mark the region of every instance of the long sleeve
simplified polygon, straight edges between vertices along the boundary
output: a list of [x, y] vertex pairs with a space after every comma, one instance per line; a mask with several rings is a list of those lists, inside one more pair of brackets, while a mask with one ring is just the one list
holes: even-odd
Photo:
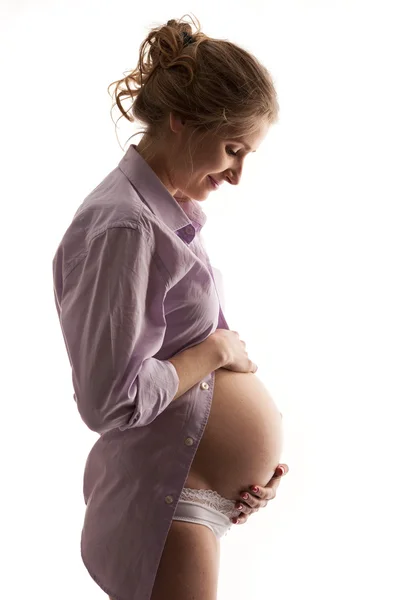
[[[167, 289], [161, 263], [149, 234], [140, 228], [127, 225], [109, 228], [97, 235], [90, 243], [86, 255], [67, 272], [58, 301], [58, 309], [63, 334], [72, 368], [74, 396], [81, 418], [90, 429], [101, 434], [116, 427], [122, 430], [144, 426], [152, 422], [169, 404], [175, 395], [179, 385], [178, 375], [172, 363], [152, 358], [162, 347], [166, 326], [163, 305]], [[52, 268], [57, 269], [57, 254]]]

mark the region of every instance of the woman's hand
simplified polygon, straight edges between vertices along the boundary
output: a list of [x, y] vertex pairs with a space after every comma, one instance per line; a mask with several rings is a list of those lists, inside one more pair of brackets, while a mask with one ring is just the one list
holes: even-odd
[[[289, 470], [287, 465], [282, 464], [277, 467], [274, 475], [270, 481], [265, 486], [257, 485], [254, 487], [258, 487], [258, 492], [256, 492], [252, 489], [254, 486], [249, 486], [249, 490], [240, 493], [240, 499], [235, 505], [236, 508], [242, 511], [238, 517], [231, 520], [236, 524], [242, 524], [246, 522], [249, 516], [263, 507], [267, 506], [269, 500], [272, 500], [276, 495], [276, 491], [279, 486], [282, 475], [286, 475]], [[243, 494], [247, 494], [247, 499], [243, 498]], [[239, 505], [241, 505], [242, 509], [239, 509]]]

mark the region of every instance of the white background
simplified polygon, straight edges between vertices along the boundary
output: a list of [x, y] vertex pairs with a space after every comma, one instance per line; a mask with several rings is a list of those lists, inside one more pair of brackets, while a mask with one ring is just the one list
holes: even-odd
[[[234, 526], [222, 543], [219, 600], [247, 598], [310, 599], [398, 598], [399, 482], [399, 229], [399, 21], [396, 1], [314, 1], [178, 2], [138, 4], [132, 1], [2, 1], [1, 8], [0, 54], [1, 118], [2, 403], [1, 594], [5, 599], [98, 600], [107, 598], [87, 573], [80, 558], [79, 545], [84, 509], [82, 478], [86, 456], [98, 436], [84, 426], [74, 404], [70, 367], [54, 305], [51, 260], [79, 204], [123, 158], [110, 113], [112, 102], [106, 86], [136, 66], [140, 44], [151, 28], [190, 12], [199, 18], [204, 33], [237, 43], [256, 55], [273, 74], [281, 108], [279, 124], [273, 127], [257, 153], [247, 156], [240, 186], [225, 185], [201, 205], [209, 218], [203, 234], [212, 263], [223, 272], [227, 322], [246, 342], [250, 358], [259, 365], [258, 373], [284, 415], [285, 447], [282, 459], [290, 468], [274, 500], [242, 526]], [[123, 146], [135, 129], [121, 118], [117, 137]]]

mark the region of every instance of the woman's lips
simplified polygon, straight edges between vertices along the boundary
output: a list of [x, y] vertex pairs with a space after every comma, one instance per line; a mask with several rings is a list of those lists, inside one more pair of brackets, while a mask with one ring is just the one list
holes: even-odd
[[219, 185], [209, 174], [208, 178], [209, 177], [211, 181], [214, 188], [216, 189], [220, 186]]

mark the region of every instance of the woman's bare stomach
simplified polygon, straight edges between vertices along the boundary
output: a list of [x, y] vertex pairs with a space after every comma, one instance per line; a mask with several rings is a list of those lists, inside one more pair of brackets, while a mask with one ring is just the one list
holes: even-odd
[[217, 491], [223, 497], [234, 500], [238, 500], [238, 494], [252, 484], [266, 485], [272, 477], [280, 461], [283, 443], [282, 416], [263, 383], [252, 373], [239, 373], [222, 368], [215, 371], [215, 385], [210, 415], [184, 487], [199, 489], [211, 489]]

